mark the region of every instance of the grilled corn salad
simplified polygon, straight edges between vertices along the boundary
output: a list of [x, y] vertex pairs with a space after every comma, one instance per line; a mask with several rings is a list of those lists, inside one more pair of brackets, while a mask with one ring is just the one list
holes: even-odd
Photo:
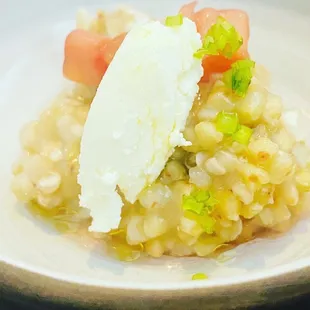
[[125, 9], [109, 13], [100, 11], [94, 20], [85, 10], [78, 13], [77, 28], [68, 35], [65, 45], [64, 76], [76, 83], [72, 90], [60, 94], [38, 119], [27, 124], [22, 128], [20, 137], [22, 154], [13, 167], [12, 189], [18, 200], [22, 201], [35, 213], [50, 221], [63, 233], [82, 233], [86, 231], [106, 245], [109, 253], [124, 261], [132, 261], [144, 254], [158, 258], [164, 255], [207, 257], [223, 246], [233, 246], [253, 239], [263, 232], [284, 232], [306, 211], [307, 194], [310, 190], [310, 152], [305, 143], [293, 135], [286, 123], [281, 98], [268, 91], [269, 75], [265, 69], [251, 60], [248, 53], [249, 23], [247, 13], [237, 10], [225, 10], [205, 9], [195, 12], [195, 4], [191, 3], [182, 7], [178, 15], [167, 17], [163, 23], [149, 19], [146, 15]]

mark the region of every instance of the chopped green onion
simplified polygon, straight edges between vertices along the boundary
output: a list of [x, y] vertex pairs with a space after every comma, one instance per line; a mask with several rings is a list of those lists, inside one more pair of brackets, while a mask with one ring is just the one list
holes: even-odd
[[231, 113], [222, 111], [217, 115], [216, 122], [216, 127], [217, 131], [221, 132], [225, 134], [231, 135], [235, 133], [238, 130], [239, 122], [237, 113]]
[[207, 50], [202, 48], [198, 50], [194, 53], [194, 57], [200, 59], [201, 59], [206, 55], [208, 54]]
[[207, 213], [209, 214], [213, 212], [214, 208], [219, 202], [213, 195], [212, 192], [209, 192], [209, 199], [207, 201], [206, 205]]
[[195, 192], [195, 196], [194, 196], [197, 201], [200, 202], [206, 203], [210, 197], [210, 195], [209, 191], [206, 191], [200, 190]]
[[214, 206], [220, 202], [214, 197], [214, 196], [212, 192], [208, 192], [210, 193], [210, 198], [208, 199], [208, 203], [210, 206]]
[[236, 133], [233, 134], [233, 140], [239, 143], [244, 145], [248, 145], [249, 142], [253, 132], [251, 128], [247, 127], [248, 126], [241, 125]]
[[204, 280], [208, 279], [207, 275], [203, 273], [197, 273], [192, 276], [192, 280]]
[[218, 202], [213, 196], [210, 191], [200, 190], [196, 190], [189, 195], [187, 196], [183, 196], [183, 201], [182, 206], [184, 211], [185, 210], [193, 212], [199, 215], [203, 215], [207, 212], [208, 214], [212, 213], [215, 206]]
[[220, 16], [219, 16], [216, 23], [209, 29], [203, 40], [203, 47], [195, 53], [194, 57], [201, 58], [206, 55], [221, 55], [227, 58], [231, 58], [236, 53], [243, 43], [243, 39], [237, 31], [234, 26], [230, 24], [227, 20]]
[[226, 86], [231, 89], [237, 95], [241, 97], [245, 96], [251, 82], [251, 80], [253, 76], [253, 70], [255, 66], [255, 62], [251, 60], [247, 59], [243, 60], [236, 61], [234, 64], [233, 63], [231, 69], [224, 73], [223, 78], [223, 80]]
[[185, 196], [183, 197], [183, 201], [182, 206], [184, 210], [192, 211], [193, 212], [199, 215], [203, 214], [204, 208], [205, 208], [205, 204], [202, 202], [198, 202], [194, 197], [190, 195], [191, 196]]
[[175, 16], [170, 16], [166, 17], [165, 25], [171, 27], [177, 26], [181, 26], [183, 23], [183, 15], [179, 14]]
[[214, 229], [216, 222], [216, 220], [210, 216], [208, 214], [207, 217], [206, 215], [201, 223], [201, 225], [204, 230], [207, 234], [212, 234], [214, 233]]

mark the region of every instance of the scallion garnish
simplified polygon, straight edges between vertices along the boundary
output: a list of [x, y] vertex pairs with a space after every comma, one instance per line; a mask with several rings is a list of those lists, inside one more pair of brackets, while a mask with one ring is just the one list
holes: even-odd
[[237, 113], [232, 113], [221, 111], [223, 112], [218, 113], [216, 120], [216, 127], [217, 131], [221, 132], [225, 134], [230, 135], [234, 134], [238, 129], [239, 123], [239, 121]]
[[241, 125], [237, 131], [233, 135], [233, 140], [239, 143], [244, 145], [248, 145], [249, 142], [252, 135], [253, 131], [252, 129], [246, 126], [242, 125]]
[[192, 280], [204, 280], [208, 279], [207, 275], [203, 273], [197, 273], [192, 276]]
[[193, 212], [199, 215], [204, 215], [207, 211], [207, 213], [211, 213], [212, 212], [214, 207], [218, 202], [213, 196], [210, 191], [204, 190], [199, 190], [201, 189], [193, 191], [190, 195], [183, 196], [183, 200], [182, 204], [183, 210], [185, 210]]
[[219, 16], [216, 23], [212, 26], [210, 28], [207, 33], [203, 39], [203, 44], [202, 48], [197, 51], [194, 56], [198, 58], [202, 58], [206, 55], [221, 55], [227, 58], [231, 58], [238, 50], [243, 44], [243, 40], [241, 36], [237, 31], [234, 26], [221, 16]]
[[183, 15], [179, 14], [178, 15], [172, 16], [170, 16], [166, 17], [165, 25], [169, 27], [181, 26], [183, 23]]
[[226, 86], [230, 89], [237, 95], [241, 97], [245, 96], [251, 82], [251, 80], [253, 76], [253, 70], [255, 66], [255, 62], [251, 60], [247, 59], [243, 60], [239, 60], [232, 64], [231, 69], [225, 72], [223, 76], [223, 80]]

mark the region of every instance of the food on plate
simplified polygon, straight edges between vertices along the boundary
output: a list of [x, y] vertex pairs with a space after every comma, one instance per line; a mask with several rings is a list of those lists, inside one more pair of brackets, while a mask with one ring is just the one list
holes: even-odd
[[[103, 33], [94, 33], [88, 30], [78, 29], [68, 35], [65, 45], [64, 75], [74, 81], [88, 85], [98, 85], [102, 77], [113, 58], [115, 53], [124, 40], [126, 33], [122, 33], [115, 37], [108, 37]], [[202, 37], [206, 36], [206, 40], [212, 38], [217, 29], [214, 29], [214, 24], [216, 24], [219, 17], [221, 17], [231, 24], [231, 29], [222, 29], [222, 31], [227, 33], [228, 40], [232, 31], [238, 32], [240, 36], [241, 42], [240, 46], [230, 58], [221, 53], [217, 55], [207, 55], [203, 60], [204, 74], [202, 78], [203, 81], [208, 81], [212, 73], [222, 73], [229, 69], [231, 64], [237, 60], [248, 58], [249, 22], [247, 14], [239, 10], [225, 10], [203, 9], [195, 13], [194, 10], [197, 2], [194, 2], [181, 8], [180, 14], [187, 17], [196, 23], [197, 30]], [[102, 22], [102, 13], [98, 15], [98, 23]], [[225, 40], [226, 33], [222, 36]], [[227, 46], [231, 43], [236, 42], [228, 42]]]
[[[182, 7], [176, 14], [157, 21], [144, 14], [124, 8], [111, 12], [100, 11], [94, 20], [86, 11], [79, 11], [77, 19], [77, 28], [67, 35], [64, 45], [63, 75], [76, 84], [68, 91], [63, 91], [39, 117], [22, 128], [20, 137], [22, 153], [13, 166], [12, 189], [18, 200], [25, 202], [32, 212], [50, 221], [60, 231], [67, 234], [86, 234], [105, 245], [109, 253], [124, 261], [136, 261], [143, 253], [156, 258], [164, 255], [205, 257], [253, 239], [264, 233], [283, 232], [289, 229], [306, 211], [310, 180], [310, 150], [296, 128], [306, 114], [297, 110], [286, 111], [279, 96], [269, 92], [269, 73], [248, 54], [249, 31], [249, 18], [245, 12], [238, 10], [219, 10], [208, 8], [195, 11], [196, 1]], [[207, 279], [206, 274], [195, 274], [193, 280]]]
[[[210, 54], [203, 58], [204, 75], [202, 80], [207, 82], [213, 73], [222, 73], [229, 69], [232, 63], [237, 60], [249, 58], [248, 49], [248, 42], [250, 33], [249, 28], [249, 22], [248, 15], [244, 12], [240, 10], [218, 10], [211, 8], [204, 8], [195, 12], [195, 9], [197, 5], [197, 1], [195, 1], [183, 6], [180, 10], [181, 14], [193, 20], [197, 26], [197, 30], [203, 38], [207, 33], [207, 38], [212, 39], [212, 28], [217, 21], [219, 17], [221, 17], [231, 24], [238, 33], [242, 41], [241, 45], [231, 57], [226, 57], [220, 53], [219, 55]], [[208, 35], [211, 29], [211, 35]]]

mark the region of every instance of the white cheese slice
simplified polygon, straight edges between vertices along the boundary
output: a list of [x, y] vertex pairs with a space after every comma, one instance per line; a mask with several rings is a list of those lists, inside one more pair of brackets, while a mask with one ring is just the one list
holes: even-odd
[[193, 22], [185, 18], [182, 26], [174, 27], [167, 27], [158, 22], [151, 22], [134, 27], [128, 34], [115, 56], [100, 84], [87, 118], [81, 143], [80, 168], [78, 180], [81, 187], [80, 205], [89, 208], [93, 219], [90, 231], [105, 232], [118, 227], [122, 205], [122, 200], [116, 190], [117, 185], [128, 202], [134, 203], [142, 190], [156, 180], [176, 146], [186, 144], [182, 134], [189, 113], [198, 90], [197, 84], [203, 73], [201, 61], [192, 56], [201, 46], [200, 37]]

